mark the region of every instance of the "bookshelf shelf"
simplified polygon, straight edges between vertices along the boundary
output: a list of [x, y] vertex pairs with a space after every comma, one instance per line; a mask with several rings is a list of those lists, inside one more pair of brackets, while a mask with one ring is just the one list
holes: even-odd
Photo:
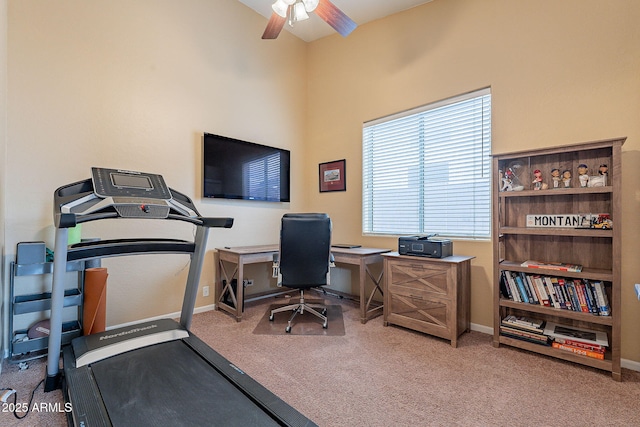
[[503, 336], [499, 336], [500, 343], [525, 350], [564, 360], [589, 366], [595, 368], [608, 371], [613, 371], [613, 363], [611, 359], [611, 355], [606, 355], [604, 360], [595, 359], [586, 356], [582, 356], [545, 346], [535, 344]]
[[[626, 137], [551, 148], [493, 155], [496, 190], [493, 197], [494, 287], [494, 346], [507, 345], [611, 372], [613, 380], [621, 380], [620, 354], [621, 292], [620, 260], [621, 256], [621, 149]], [[606, 294], [610, 307], [610, 315], [604, 316], [582, 311], [543, 305], [534, 298], [528, 302], [515, 301], [501, 282], [506, 272], [531, 284], [536, 276], [556, 279], [578, 287], [591, 282], [602, 282], [601, 294]], [[606, 334], [609, 345], [602, 360], [502, 335], [500, 326], [503, 319], [511, 315], [532, 318], [574, 328], [582, 328]], [[527, 227], [527, 215], [558, 217], [585, 214], [609, 214], [614, 226], [608, 229], [555, 227]], [[545, 263], [574, 264], [582, 266], [582, 272], [572, 272], [546, 268], [521, 267], [524, 260], [533, 260]], [[577, 167], [582, 164], [588, 165], [588, 174], [593, 183], [604, 178], [598, 175], [600, 165], [608, 165], [603, 186], [581, 187]], [[501, 173], [508, 170], [514, 171], [524, 189], [520, 191], [498, 191], [503, 185]], [[572, 177], [568, 188], [552, 188], [551, 172], [554, 168], [571, 171]], [[535, 191], [533, 181], [535, 170], [540, 170], [547, 188]]]
[[613, 235], [613, 230], [585, 229], [557, 228], [537, 228], [515, 227], [503, 227], [500, 232], [504, 235], [514, 234], [521, 235], [538, 235], [545, 236], [551, 234], [558, 236], [571, 237], [583, 237], [606, 238], [611, 238]]
[[583, 267], [582, 272], [573, 272], [539, 268], [534, 269], [527, 267], [522, 267], [520, 262], [505, 261], [500, 262], [500, 269], [505, 270], [552, 276], [559, 276], [575, 278], [583, 278], [593, 280], [613, 281], [613, 270], [602, 269]]
[[567, 319], [570, 319], [584, 323], [588, 323], [604, 325], [609, 327], [613, 325], [613, 316], [598, 316], [591, 314], [579, 312], [575, 312], [562, 309], [548, 307], [519, 302], [518, 302], [502, 298], [500, 300], [500, 307], [502, 307], [525, 311], [531, 313], [537, 313], [546, 316], [554, 316]]
[[[549, 190], [545, 190], [545, 196], [562, 196], [578, 194], [578, 195], [589, 194], [612, 193], [613, 189], [612, 186], [602, 186], [604, 187], [572, 188], [564, 188]], [[506, 191], [498, 193], [500, 198], [523, 197], [536, 196], [540, 196], [540, 190], [524, 190], [522, 191]]]

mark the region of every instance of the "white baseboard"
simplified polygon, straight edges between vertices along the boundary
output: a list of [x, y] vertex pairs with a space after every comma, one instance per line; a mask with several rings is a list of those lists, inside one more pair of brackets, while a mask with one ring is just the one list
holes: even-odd
[[631, 370], [632, 370], [640, 372], [640, 362], [635, 361], [626, 359], [621, 359], [621, 367]]
[[493, 328], [482, 325], [471, 323], [470, 328], [472, 331], [476, 331], [487, 334], [492, 335], [493, 335]]
[[[175, 312], [167, 314], [134, 321], [111, 326], [107, 327], [106, 330], [110, 330], [122, 327], [126, 327], [130, 326], [144, 322], [151, 321], [168, 318], [172, 319], [179, 318], [182, 312]], [[215, 304], [198, 307], [194, 308], [194, 314], [210, 311], [215, 309]]]

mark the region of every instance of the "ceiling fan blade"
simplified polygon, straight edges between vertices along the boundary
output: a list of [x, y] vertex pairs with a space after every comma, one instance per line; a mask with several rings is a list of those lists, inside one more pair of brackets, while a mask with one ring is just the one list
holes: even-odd
[[318, 16], [326, 22], [344, 37], [350, 34], [358, 25], [346, 15], [329, 0], [320, 0], [315, 12]]
[[269, 20], [266, 28], [262, 36], [262, 39], [276, 39], [280, 33], [284, 26], [286, 19], [274, 12], [271, 16]]

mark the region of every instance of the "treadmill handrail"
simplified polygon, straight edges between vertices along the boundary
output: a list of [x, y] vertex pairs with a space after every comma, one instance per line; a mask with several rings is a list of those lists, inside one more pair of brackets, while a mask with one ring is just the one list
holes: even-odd
[[142, 238], [140, 239], [127, 239], [105, 240], [78, 243], [68, 248], [67, 257], [67, 262], [100, 258], [113, 257], [126, 255], [162, 253], [193, 253], [195, 249], [195, 243], [189, 241], [174, 239], [164, 239]]
[[[56, 213], [54, 219], [56, 228], [72, 228], [81, 223], [106, 219], [122, 219], [115, 210], [111, 211], [104, 211], [97, 213], [93, 213], [85, 215], [79, 215], [71, 213]], [[207, 227], [226, 228], [231, 228], [233, 224], [233, 218], [227, 217], [190, 217], [171, 213], [164, 219], [169, 219], [183, 221], [191, 223], [195, 225], [203, 225]]]

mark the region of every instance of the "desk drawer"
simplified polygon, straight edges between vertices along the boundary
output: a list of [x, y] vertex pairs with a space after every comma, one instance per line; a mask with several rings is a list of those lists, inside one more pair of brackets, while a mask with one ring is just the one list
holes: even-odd
[[389, 313], [396, 317], [401, 317], [410, 320], [417, 321], [422, 327], [429, 325], [448, 331], [450, 322], [451, 302], [447, 300], [425, 298], [419, 295], [405, 295], [392, 293], [390, 296], [390, 302]]
[[450, 269], [448, 265], [439, 263], [417, 262], [404, 261], [406, 262], [395, 262], [390, 266], [389, 277], [389, 290], [392, 294], [396, 293], [408, 296], [412, 295], [419, 296], [426, 299], [435, 298], [447, 298], [452, 292], [450, 287], [453, 282], [450, 278]]

